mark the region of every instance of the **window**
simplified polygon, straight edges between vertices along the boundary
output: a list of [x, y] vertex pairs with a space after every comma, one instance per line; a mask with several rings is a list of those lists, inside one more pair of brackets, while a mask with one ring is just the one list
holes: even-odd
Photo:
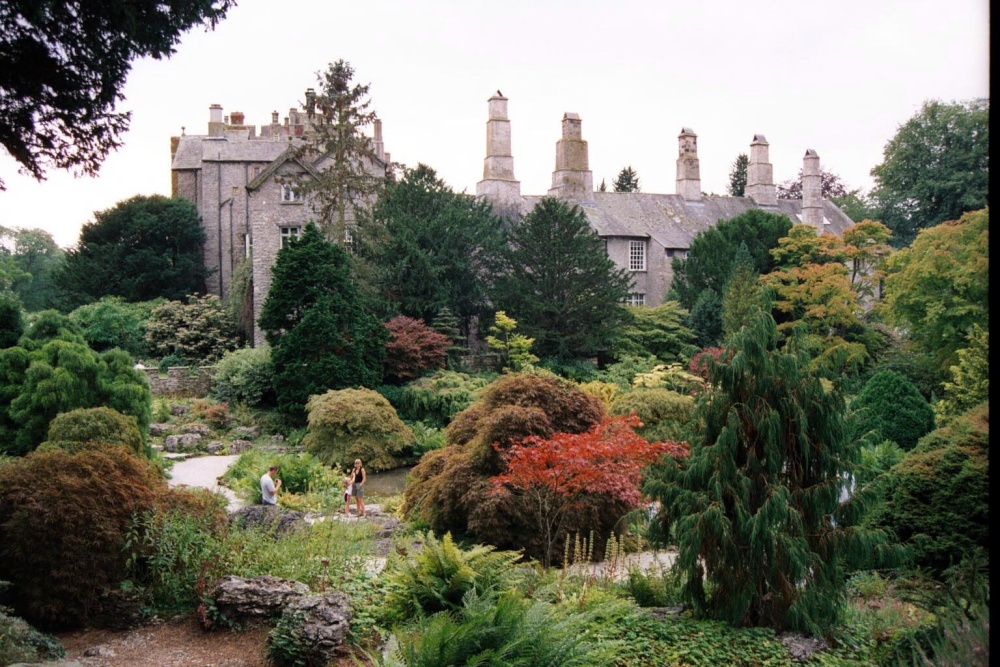
[[280, 227], [281, 237], [281, 250], [287, 247], [292, 239], [298, 239], [300, 235], [301, 227]]
[[252, 250], [253, 246], [252, 237], [250, 234], [244, 234], [245, 258], [250, 258], [252, 255]]
[[673, 258], [675, 255], [675, 249], [673, 248], [667, 248], [666, 251], [666, 256], [669, 258]]
[[645, 241], [630, 241], [629, 250], [629, 269], [632, 271], [646, 271], [646, 245]]
[[626, 304], [630, 306], [645, 306], [645, 293], [629, 293], [626, 300]]
[[292, 185], [288, 184], [283, 184], [281, 187], [281, 201], [284, 203], [302, 203], [302, 193]]

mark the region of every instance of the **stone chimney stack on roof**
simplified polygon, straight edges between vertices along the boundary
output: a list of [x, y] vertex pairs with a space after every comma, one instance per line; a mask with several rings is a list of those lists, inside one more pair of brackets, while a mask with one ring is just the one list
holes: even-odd
[[314, 116], [316, 105], [316, 95], [314, 89], [310, 87], [306, 89], [305, 94], [307, 116], [310, 120]]
[[582, 137], [582, 121], [577, 113], [566, 112], [562, 121], [562, 137], [556, 144], [556, 164], [549, 195], [580, 202], [594, 202], [593, 176], [589, 168], [588, 144]]
[[676, 165], [676, 194], [681, 195], [685, 200], [696, 201], [701, 200], [700, 166], [697, 151], [697, 136], [691, 128], [683, 127], [678, 137], [679, 153]]
[[476, 186], [476, 194], [504, 207], [519, 206], [521, 201], [520, 184], [515, 178], [511, 145], [511, 125], [507, 113], [508, 99], [498, 90], [488, 101], [487, 142], [483, 178]]
[[777, 206], [777, 191], [773, 179], [773, 167], [769, 160], [769, 145], [763, 134], [755, 134], [751, 146], [747, 172], [747, 179], [745, 191], [745, 196], [750, 197], [758, 206]]
[[373, 140], [373, 148], [375, 153], [380, 160], [385, 160], [384, 146], [382, 132], [382, 121], [379, 119], [375, 119], [373, 123], [373, 131], [374, 135]]
[[808, 148], [803, 159], [802, 182], [802, 221], [822, 230], [823, 220], [822, 177], [819, 157], [815, 150]]
[[224, 133], [223, 110], [221, 104], [213, 104], [209, 106], [210, 116], [208, 126], [208, 137], [222, 137]]
[[233, 111], [230, 116], [231, 122], [230, 124], [234, 126], [243, 126], [245, 119], [245, 114], [240, 111]]

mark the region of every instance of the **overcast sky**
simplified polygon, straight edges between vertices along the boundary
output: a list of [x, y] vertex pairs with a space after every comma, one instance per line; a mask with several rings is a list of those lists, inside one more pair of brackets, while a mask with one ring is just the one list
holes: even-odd
[[509, 101], [515, 171], [523, 194], [544, 194], [550, 186], [562, 114], [569, 111], [580, 113], [596, 186], [628, 164], [637, 170], [643, 192], [673, 193], [678, 132], [686, 125], [698, 134], [703, 191], [725, 194], [730, 166], [758, 132], [767, 137], [777, 183], [795, 177], [807, 147], [819, 152], [823, 165], [852, 187], [871, 187], [870, 169], [881, 161], [884, 145], [927, 99], [958, 100], [989, 96], [989, 17], [987, 0], [845, 0], [821, 3], [804, 0], [588, 1], [506, 0], [332, 2], [328, 0], [241, 0], [213, 33], [198, 29], [184, 36], [171, 60], [135, 62], [120, 107], [134, 114], [123, 148], [106, 160], [97, 178], [79, 178], [54, 170], [42, 184], [16, 173], [16, 163], [0, 149], [0, 172], [8, 187], [0, 196], [0, 225], [44, 228], [63, 246], [71, 246], [93, 214], [135, 194], [170, 194], [169, 136], [206, 133], [210, 103], [246, 113], [246, 124], [267, 124], [274, 109], [284, 118], [328, 63], [342, 58], [353, 64], [359, 82], [370, 83], [372, 104], [384, 123], [385, 148], [396, 162], [429, 164], [452, 188], [473, 192], [482, 175], [488, 97], [499, 88]]

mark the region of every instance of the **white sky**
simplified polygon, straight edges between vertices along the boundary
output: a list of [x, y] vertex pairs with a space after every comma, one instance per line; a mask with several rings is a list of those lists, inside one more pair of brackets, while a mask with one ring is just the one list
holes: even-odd
[[42, 184], [16, 173], [16, 163], [0, 150], [0, 172], [8, 187], [0, 196], [0, 225], [45, 228], [61, 246], [71, 246], [92, 214], [136, 194], [170, 193], [169, 138], [186, 126], [188, 134], [205, 134], [210, 103], [246, 113], [247, 124], [269, 123], [272, 109], [285, 116], [329, 62], [342, 58], [353, 64], [359, 82], [370, 83], [373, 106], [383, 120], [386, 151], [406, 165], [430, 164], [452, 188], [473, 192], [482, 175], [488, 97], [499, 88], [509, 100], [515, 170], [523, 194], [544, 194], [550, 186], [563, 112], [580, 113], [595, 183], [611, 182], [625, 164], [637, 169], [643, 192], [673, 193], [678, 131], [688, 125], [698, 134], [703, 191], [725, 194], [731, 163], [758, 132], [768, 137], [776, 183], [796, 177], [806, 148], [818, 150], [824, 167], [839, 174], [848, 187], [871, 187], [870, 169], [881, 161], [884, 144], [926, 99], [959, 100], [989, 96], [989, 13], [987, 0], [762, 0], [502, 1], [452, 0], [341, 2], [322, 0], [241, 0], [214, 32], [194, 31], [185, 36], [171, 60], [135, 62], [120, 108], [134, 112], [124, 147], [105, 161], [98, 178], [80, 178], [54, 170]]

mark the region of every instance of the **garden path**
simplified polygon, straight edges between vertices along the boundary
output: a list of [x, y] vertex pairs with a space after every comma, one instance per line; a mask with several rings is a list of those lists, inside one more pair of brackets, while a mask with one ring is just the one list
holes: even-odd
[[214, 493], [220, 493], [227, 498], [229, 512], [240, 509], [244, 504], [231, 489], [219, 485], [218, 478], [222, 476], [237, 459], [238, 455], [226, 455], [224, 456], [203, 456], [176, 461], [170, 471], [171, 477], [168, 484], [175, 487], [184, 486], [205, 488]]

